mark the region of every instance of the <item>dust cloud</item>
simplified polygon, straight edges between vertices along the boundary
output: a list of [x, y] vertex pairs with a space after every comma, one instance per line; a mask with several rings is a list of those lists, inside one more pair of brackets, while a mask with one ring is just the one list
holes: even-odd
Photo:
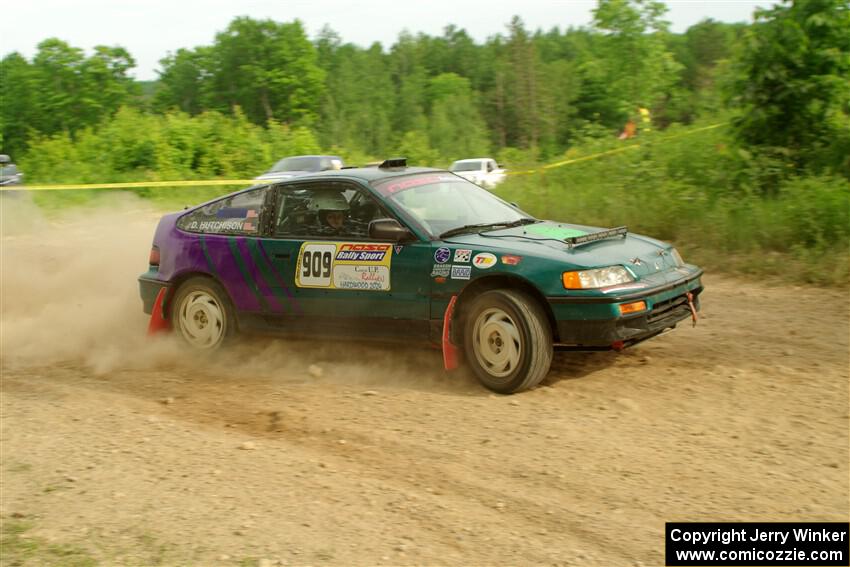
[[193, 352], [174, 334], [150, 338], [145, 335], [149, 317], [143, 313], [136, 279], [145, 269], [155, 227], [162, 213], [145, 201], [129, 194], [106, 197], [97, 206], [46, 215], [28, 199], [1, 195], [2, 235], [0, 243], [0, 361], [4, 368], [39, 367], [60, 364], [82, 365], [101, 377], [118, 370], [161, 370], [201, 372], [232, 377], [262, 377], [296, 383], [324, 381], [363, 385], [398, 385], [417, 388], [453, 383], [455, 387], [472, 384], [470, 377], [448, 379], [442, 369], [438, 350], [357, 343], [324, 342], [250, 337], [214, 354]]

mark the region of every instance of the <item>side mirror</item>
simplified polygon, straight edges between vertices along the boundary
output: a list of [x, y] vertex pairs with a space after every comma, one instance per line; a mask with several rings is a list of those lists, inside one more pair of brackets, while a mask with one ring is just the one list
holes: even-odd
[[390, 240], [398, 242], [414, 239], [414, 236], [410, 230], [402, 226], [397, 220], [388, 218], [372, 220], [369, 224], [369, 237], [378, 240]]

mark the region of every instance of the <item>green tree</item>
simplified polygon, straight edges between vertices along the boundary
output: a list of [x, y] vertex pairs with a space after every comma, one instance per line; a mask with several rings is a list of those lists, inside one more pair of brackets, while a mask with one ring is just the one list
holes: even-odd
[[431, 147], [426, 134], [422, 132], [414, 131], [405, 133], [398, 144], [398, 149], [397, 154], [407, 158], [408, 165], [434, 167], [439, 159], [438, 152]]
[[477, 156], [488, 153], [486, 126], [479, 113], [469, 80], [452, 73], [444, 73], [430, 80], [428, 91], [431, 107], [428, 130], [430, 144], [447, 162], [460, 158]]
[[16, 53], [3, 59], [0, 79], [3, 102], [0, 112], [3, 123], [4, 138], [18, 151], [26, 145], [32, 133], [52, 134], [65, 131], [73, 137], [75, 133], [112, 115], [123, 105], [133, 104], [140, 90], [127, 73], [136, 63], [126, 50], [120, 47], [97, 46], [91, 56], [59, 39], [52, 38], [41, 42], [31, 64]]
[[12, 53], [0, 60], [0, 133], [2, 137], [0, 145], [3, 153], [14, 155], [24, 150], [36, 114], [32, 102], [34, 95], [32, 77], [32, 68], [28, 61], [18, 53]]
[[289, 123], [313, 120], [318, 112], [324, 88], [324, 71], [318, 66], [315, 48], [306, 36], [300, 21], [280, 24], [270, 20], [256, 20], [246, 17], [233, 19], [226, 30], [217, 34], [211, 55], [210, 104], [217, 110], [228, 112], [238, 105], [252, 122], [260, 124], [273, 119]]
[[850, 177], [850, 3], [846, 0], [787, 0], [770, 10], [757, 10], [755, 24], [746, 32], [742, 49], [733, 64], [729, 103], [738, 112], [733, 124], [738, 141], [765, 157], [779, 160], [797, 167], [811, 167], [815, 169], [831, 169]]
[[638, 107], [654, 108], [663, 103], [672, 86], [677, 82], [681, 68], [665, 45], [668, 23], [663, 19], [666, 9], [664, 4], [655, 0], [600, 0], [594, 12], [594, 28], [598, 34], [593, 41], [593, 55], [587, 58], [583, 67], [584, 80], [610, 93], [610, 99], [597, 107], [618, 114], [602, 117], [602, 121], [607, 123], [616, 122], [621, 126], [626, 119], [635, 115]]
[[375, 42], [369, 49], [364, 50], [348, 44], [339, 47], [334, 66], [327, 79], [327, 96], [323, 110], [321, 130], [321, 140], [326, 147], [336, 146], [347, 148], [357, 153], [372, 155], [383, 155], [392, 145], [392, 121], [394, 90], [385, 55], [380, 44]]
[[61, 131], [72, 133], [85, 125], [84, 117], [88, 114], [80, 105], [84, 89], [81, 71], [85, 58], [83, 50], [72, 47], [64, 41], [53, 38], [40, 43], [33, 61], [33, 83], [36, 96], [33, 103], [38, 115], [33, 127], [42, 133], [53, 133]]
[[547, 93], [543, 87], [541, 62], [534, 43], [520, 18], [515, 15], [508, 26], [509, 34], [504, 45], [505, 67], [505, 81], [504, 85], [507, 103], [505, 112], [508, 125], [507, 140], [509, 144], [517, 144], [524, 148], [535, 147], [551, 138], [553, 128], [545, 112]]
[[427, 127], [426, 110], [427, 100], [428, 71], [424, 62], [426, 58], [421, 41], [414, 38], [408, 33], [402, 32], [390, 52], [388, 58], [396, 94], [392, 119], [393, 132], [424, 131]]
[[200, 47], [192, 50], [182, 48], [160, 60], [162, 70], [158, 72], [159, 79], [154, 97], [154, 107], [160, 111], [173, 108], [195, 115], [201, 112], [210, 105], [210, 98], [208, 94], [212, 68], [211, 47]]

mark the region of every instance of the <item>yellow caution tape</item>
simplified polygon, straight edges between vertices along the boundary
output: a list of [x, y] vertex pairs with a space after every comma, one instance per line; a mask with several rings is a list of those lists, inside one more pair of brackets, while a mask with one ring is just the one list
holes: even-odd
[[169, 187], [178, 186], [182, 187], [191, 186], [207, 186], [252, 185], [258, 184], [258, 180], [199, 180], [195, 181], [161, 181], [91, 184], [66, 184], [1, 186], [0, 190], [9, 191], [24, 191], [71, 190], [104, 189], [124, 189], [158, 187]]
[[[545, 165], [540, 168], [536, 169], [516, 171], [509, 171], [504, 174], [508, 175], [525, 175], [537, 173], [547, 170], [571, 164], [590, 160], [614, 154], [623, 152], [641, 147], [642, 143], [634, 143], [626, 146], [577, 158], [570, 159], [550, 164]], [[728, 123], [720, 123], [669, 136], [652, 141], [654, 142], [662, 142], [723, 126]]]
[[[25, 191], [74, 190], [103, 189], [120, 189], [168, 187], [209, 186], [224, 186], [251, 185], [262, 184], [261, 180], [198, 180], [196, 181], [158, 181], [94, 184], [69, 184], [35, 185], [0, 186], [0, 191]], [[642, 143], [634, 143], [626, 146], [577, 158], [570, 159], [546, 165], [536, 169], [509, 171], [505, 175], [528, 175], [571, 164], [590, 160], [638, 148]], [[724, 126], [728, 123], [720, 123], [665, 137], [653, 142], [661, 142]]]

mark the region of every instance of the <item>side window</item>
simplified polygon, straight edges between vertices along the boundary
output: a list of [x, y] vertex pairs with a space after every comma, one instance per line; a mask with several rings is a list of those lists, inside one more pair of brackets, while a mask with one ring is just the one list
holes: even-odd
[[210, 234], [238, 234], [253, 235], [258, 234], [261, 225], [262, 209], [269, 191], [269, 186], [258, 189], [244, 192], [211, 203], [180, 218], [177, 224], [178, 228], [191, 232]]
[[365, 192], [345, 184], [331, 182], [329, 183], [281, 187], [275, 214], [274, 235], [278, 237], [315, 237], [357, 239], [367, 239], [369, 221], [389, 216], [376, 200]]

